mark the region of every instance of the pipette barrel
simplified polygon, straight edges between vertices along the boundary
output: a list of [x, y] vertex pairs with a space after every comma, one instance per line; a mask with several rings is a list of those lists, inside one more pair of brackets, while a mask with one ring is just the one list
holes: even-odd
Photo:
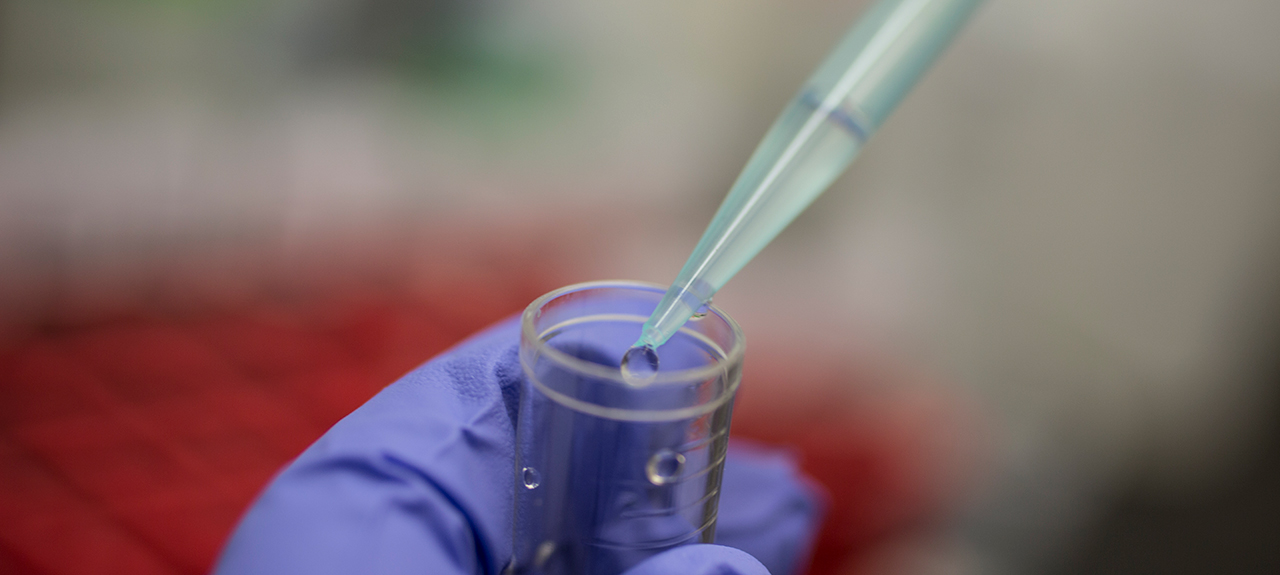
[[883, 0], [873, 5], [845, 36], [786, 107], [748, 161], [690, 257], [648, 321], [636, 346], [658, 347], [678, 331], [712, 296], [837, 178], [961, 28], [981, 0]]

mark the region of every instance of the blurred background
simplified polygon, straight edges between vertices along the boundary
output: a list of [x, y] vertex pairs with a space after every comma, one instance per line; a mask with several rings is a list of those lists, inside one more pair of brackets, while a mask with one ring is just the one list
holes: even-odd
[[[380, 388], [461, 338], [562, 284], [611, 277], [670, 283], [760, 136], [867, 1], [310, 0], [0, 0], [0, 573], [200, 573], [207, 570], [237, 517], [275, 470]], [[831, 508], [809, 570], [815, 574], [1122, 573], [1280, 573], [1280, 84], [1280, 3], [1264, 0], [1084, 0], [1057, 3], [991, 0], [840, 180], [716, 297], [740, 321], [751, 341], [734, 433], [791, 448], [831, 495]]]

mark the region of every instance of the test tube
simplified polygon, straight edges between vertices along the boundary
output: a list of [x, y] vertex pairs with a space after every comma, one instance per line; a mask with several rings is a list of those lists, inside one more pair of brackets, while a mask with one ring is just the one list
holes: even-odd
[[658, 349], [655, 369], [623, 369], [622, 360], [664, 293], [664, 286], [624, 281], [582, 283], [552, 291], [533, 302], [523, 313], [519, 356], [525, 376], [521, 390], [516, 439], [512, 562], [507, 572], [525, 575], [591, 574], [616, 575], [655, 554], [682, 544], [714, 542], [718, 502], [734, 396], [740, 381], [744, 342], [741, 330], [731, 318], [712, 305]]

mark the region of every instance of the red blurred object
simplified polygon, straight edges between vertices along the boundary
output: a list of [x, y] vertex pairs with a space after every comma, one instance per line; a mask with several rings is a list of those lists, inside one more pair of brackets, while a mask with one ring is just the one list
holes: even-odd
[[[313, 261], [259, 265], [257, 272], [220, 273], [191, 253], [181, 262], [160, 262], [131, 280], [131, 291], [88, 290], [74, 285], [52, 293], [44, 317], [0, 324], [0, 450], [0, 574], [205, 573], [240, 514], [273, 474], [337, 421], [401, 375], [475, 331], [520, 309], [555, 286], [553, 266], [529, 254], [546, 247], [535, 242], [520, 246], [490, 245], [452, 229], [439, 231], [413, 259], [382, 244], [354, 245], [355, 256], [327, 251]], [[235, 261], [263, 261], [262, 251], [248, 251]], [[388, 278], [385, 269], [401, 270]]]
[[852, 354], [848, 357], [815, 357], [804, 350], [764, 350], [748, 360], [742, 389], [736, 401], [733, 428], [734, 435], [785, 445], [796, 451], [803, 471], [828, 490], [828, 512], [814, 549], [808, 572], [813, 575], [865, 573], [863, 561], [929, 528], [953, 504], [970, 480], [979, 446], [974, 441], [979, 435], [977, 412], [959, 397], [881, 356]]
[[[475, 316], [470, 326], [413, 298], [368, 293], [322, 304], [323, 313], [299, 313], [282, 306], [179, 318], [138, 315], [87, 324], [45, 327], [0, 352], [0, 546], [0, 571], [8, 573], [205, 573], [237, 517], [271, 475], [335, 422], [400, 375], [499, 316], [519, 311], [512, 305]], [[538, 293], [509, 294], [503, 303], [532, 300]]]

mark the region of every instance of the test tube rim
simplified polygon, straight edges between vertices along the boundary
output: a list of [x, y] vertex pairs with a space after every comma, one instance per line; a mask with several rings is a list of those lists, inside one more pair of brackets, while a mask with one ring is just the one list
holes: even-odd
[[[521, 328], [524, 338], [538, 348], [537, 352], [583, 373], [623, 385], [631, 386], [620, 369], [608, 367], [572, 356], [554, 348], [541, 339], [541, 335], [535, 327], [536, 314], [547, 302], [569, 293], [591, 289], [611, 288], [650, 291], [661, 297], [667, 288], [658, 284], [634, 280], [599, 280], [568, 285], [551, 291], [530, 303], [521, 316]], [[732, 335], [733, 343], [714, 364], [697, 368], [659, 372], [648, 385], [677, 384], [703, 380], [718, 376], [727, 370], [729, 366], [739, 364], [745, 352], [745, 337], [741, 328], [727, 313], [712, 304], [707, 304], [708, 315], [714, 315], [726, 323]], [[706, 339], [703, 335], [683, 326], [679, 329], [694, 338]]]

